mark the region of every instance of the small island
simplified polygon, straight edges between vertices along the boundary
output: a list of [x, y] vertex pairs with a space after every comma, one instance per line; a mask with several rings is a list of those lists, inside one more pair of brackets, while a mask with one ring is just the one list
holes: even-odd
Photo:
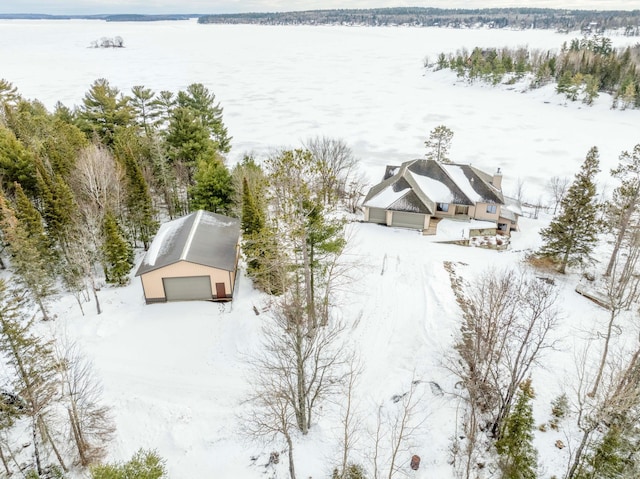
[[98, 40], [91, 41], [90, 48], [124, 48], [124, 43], [123, 38], [119, 36], [116, 36], [111, 38], [106, 37], [102, 37]]

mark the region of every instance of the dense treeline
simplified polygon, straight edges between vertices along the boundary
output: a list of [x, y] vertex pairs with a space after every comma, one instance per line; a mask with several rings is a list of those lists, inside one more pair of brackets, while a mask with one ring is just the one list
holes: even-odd
[[51, 113], [39, 101], [22, 98], [10, 83], [0, 80], [0, 229], [5, 247], [3, 257], [40, 307], [43, 317], [48, 318], [46, 299], [59, 285], [75, 294], [80, 306], [93, 295], [100, 313], [97, 294], [102, 280], [118, 285], [125, 284], [132, 266], [134, 247], [147, 249], [162, 217], [174, 218], [197, 208], [226, 214], [231, 212], [233, 185], [223, 156], [229, 151], [231, 139], [222, 120], [222, 108], [216, 103], [214, 94], [198, 82], [177, 93], [166, 91], [156, 93], [143, 86], [135, 86], [129, 95], [123, 94], [103, 78], [92, 83], [79, 106], [71, 109], [59, 103]]
[[437, 57], [436, 69], [449, 68], [456, 71], [458, 75], [472, 81], [479, 79], [495, 84], [505, 81], [514, 82], [526, 74], [532, 74], [531, 86], [535, 88], [552, 82], [557, 82], [557, 91], [573, 101], [579, 100], [591, 105], [600, 92], [612, 94], [614, 108], [640, 108], [640, 45], [618, 49], [614, 49], [609, 38], [595, 35], [572, 40], [569, 44], [564, 43], [559, 53], [522, 48], [484, 49], [477, 47], [470, 52], [466, 48], [448, 56], [442, 53]]
[[316, 25], [337, 24], [383, 26], [401, 25], [408, 26], [442, 26], [458, 28], [464, 28], [476, 26], [487, 26], [497, 28], [533, 28], [556, 29], [566, 31], [579, 29], [592, 28], [595, 23], [599, 29], [625, 28], [629, 35], [639, 35], [640, 10], [628, 11], [602, 11], [525, 8], [461, 9], [447, 9], [407, 7], [403, 8], [314, 10], [308, 11], [204, 15], [199, 17], [199, 23], [244, 23], [274, 25], [290, 25], [307, 24]]
[[[102, 313], [98, 293], [105, 282], [118, 286], [129, 282], [136, 247], [147, 249], [161, 219], [174, 217], [199, 208], [231, 214], [233, 184], [223, 156], [230, 150], [230, 138], [222, 119], [222, 109], [205, 86], [196, 82], [180, 92], [155, 92], [143, 86], [135, 86], [127, 96], [103, 78], [93, 82], [80, 104], [72, 109], [59, 103], [49, 112], [40, 101], [24, 99], [9, 82], [0, 79], [0, 265], [9, 279], [0, 279], [0, 355], [4, 375], [0, 391], [0, 475], [8, 477], [16, 473], [29, 478], [63, 478], [71, 470], [84, 470], [101, 462], [115, 429], [108, 406], [101, 405], [100, 388], [78, 348], [64, 337], [44, 338], [34, 330], [34, 319], [53, 320], [49, 300], [59, 292], [73, 295], [84, 315], [84, 304], [93, 299], [98, 314]], [[101, 466], [91, 471], [93, 478], [138, 477], [159, 478], [165, 475], [164, 464], [155, 453], [141, 451], [129, 463]]]
[[89, 20], [102, 20], [110, 22], [135, 21], [140, 22], [157, 21], [180, 20], [187, 20], [198, 16], [194, 14], [159, 14], [155, 15], [135, 14], [107, 14], [85, 15], [60, 15], [38, 14], [22, 14], [6, 13], [0, 15], [0, 19], [58, 20], [84, 19]]

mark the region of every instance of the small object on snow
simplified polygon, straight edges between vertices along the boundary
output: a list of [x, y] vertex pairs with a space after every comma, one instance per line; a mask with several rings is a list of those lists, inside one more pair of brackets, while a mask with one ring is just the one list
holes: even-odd
[[564, 441], [558, 440], [555, 443], [555, 447], [559, 449], [563, 449], [565, 446], [563, 442]]
[[443, 392], [441, 386], [440, 388], [439, 384], [433, 381], [429, 381], [430, 389], [431, 389], [431, 393], [436, 396], [443, 396]]
[[416, 455], [413, 455], [411, 459], [411, 461], [410, 465], [411, 469], [415, 471], [419, 469], [421, 459], [420, 456]]
[[391, 399], [393, 403], [397, 403], [403, 399], [406, 395], [408, 393], [405, 393], [401, 395], [393, 395], [391, 398]]
[[268, 465], [277, 464], [279, 463], [279, 452], [275, 451], [270, 454]]
[[253, 306], [253, 310], [257, 317], [257, 315], [260, 315], [260, 313], [256, 306], [254, 304]]

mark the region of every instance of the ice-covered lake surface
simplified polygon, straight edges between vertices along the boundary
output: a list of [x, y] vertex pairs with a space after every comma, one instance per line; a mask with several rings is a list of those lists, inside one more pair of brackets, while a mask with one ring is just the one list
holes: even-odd
[[[603, 166], [602, 183], [607, 181], [608, 169], [616, 163], [619, 153], [639, 143], [640, 112], [611, 110], [611, 98], [603, 94], [592, 107], [567, 102], [555, 93], [553, 86], [521, 94], [522, 87], [470, 85], [458, 80], [452, 72], [427, 72], [424, 67], [425, 58], [434, 61], [440, 52], [454, 52], [460, 48], [520, 46], [556, 51], [579, 33], [561, 34], [546, 30], [517, 31], [490, 29], [402, 28], [396, 27], [200, 25], [193, 21], [134, 23], [111, 23], [87, 20], [49, 21], [0, 20], [0, 75], [15, 84], [25, 97], [40, 99], [50, 109], [58, 100], [68, 106], [78, 105], [94, 80], [104, 77], [126, 94], [135, 85], [144, 85], [156, 91], [184, 89], [189, 83], [200, 82], [214, 92], [224, 110], [224, 118], [234, 142], [228, 161], [232, 164], [248, 152], [262, 158], [279, 147], [298, 147], [306, 140], [317, 135], [341, 138], [353, 149], [370, 181], [378, 181], [386, 164], [395, 164], [424, 155], [424, 141], [432, 128], [443, 123], [454, 131], [451, 152], [452, 161], [470, 163], [490, 171], [502, 167], [507, 193], [519, 180], [524, 184], [525, 196], [534, 201], [544, 193], [549, 176], [573, 176], [591, 146], [599, 146]], [[89, 49], [97, 38], [122, 36], [125, 49]], [[638, 39], [612, 34], [614, 46], [638, 43]]]

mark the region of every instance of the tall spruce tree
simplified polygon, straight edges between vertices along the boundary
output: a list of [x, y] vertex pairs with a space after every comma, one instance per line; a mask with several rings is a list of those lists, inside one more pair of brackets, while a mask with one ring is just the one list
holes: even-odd
[[[8, 205], [4, 196], [0, 192], [0, 228], [3, 232], [3, 237], [7, 241], [11, 255], [11, 265], [17, 279], [29, 292], [33, 300], [39, 307], [43, 315], [43, 319], [48, 320], [49, 316], [46, 304], [46, 299], [55, 292], [54, 285], [53, 271], [50, 254], [46, 250], [46, 237], [43, 230], [39, 233], [31, 233], [28, 228], [36, 228], [36, 222], [22, 221], [18, 219], [15, 211]], [[40, 229], [42, 227], [40, 218]]]
[[242, 208], [241, 227], [244, 235], [249, 235], [258, 233], [265, 227], [265, 216], [264, 211], [260, 208], [258, 200], [254, 195], [249, 185], [247, 178], [244, 176], [242, 186]]
[[108, 212], [105, 216], [104, 223], [104, 235], [103, 252], [105, 277], [107, 282], [122, 285], [126, 284], [128, 280], [128, 275], [133, 265], [133, 250], [131, 246], [124, 237], [122, 230], [112, 212]]
[[210, 159], [200, 159], [197, 163], [197, 168], [194, 175], [195, 184], [189, 188], [190, 200], [190, 210], [202, 209], [216, 213], [227, 214], [231, 209], [232, 196], [233, 194], [232, 178], [227, 168], [217, 155]]
[[599, 170], [599, 155], [597, 147], [592, 147], [588, 153], [585, 160], [575, 178], [561, 202], [561, 208], [559, 213], [551, 222], [549, 226], [540, 232], [544, 243], [538, 254], [554, 259], [558, 265], [558, 271], [564, 274], [567, 266], [583, 264], [590, 260], [590, 255], [597, 241], [598, 221], [597, 217], [598, 207], [596, 203], [596, 190], [595, 177]]
[[507, 418], [503, 432], [495, 447], [500, 455], [499, 465], [502, 471], [502, 479], [535, 479], [537, 466], [537, 452], [532, 444], [534, 423], [531, 403], [535, 395], [529, 379], [520, 384], [520, 390], [514, 408]]
[[155, 212], [148, 184], [143, 174], [142, 165], [149, 152], [144, 143], [144, 139], [136, 135], [132, 128], [120, 130], [114, 141], [114, 153], [125, 173], [124, 177], [126, 185], [125, 212], [125, 222], [130, 236], [133, 242], [141, 241], [145, 250], [149, 247], [150, 242], [158, 227], [158, 223], [155, 218]]

